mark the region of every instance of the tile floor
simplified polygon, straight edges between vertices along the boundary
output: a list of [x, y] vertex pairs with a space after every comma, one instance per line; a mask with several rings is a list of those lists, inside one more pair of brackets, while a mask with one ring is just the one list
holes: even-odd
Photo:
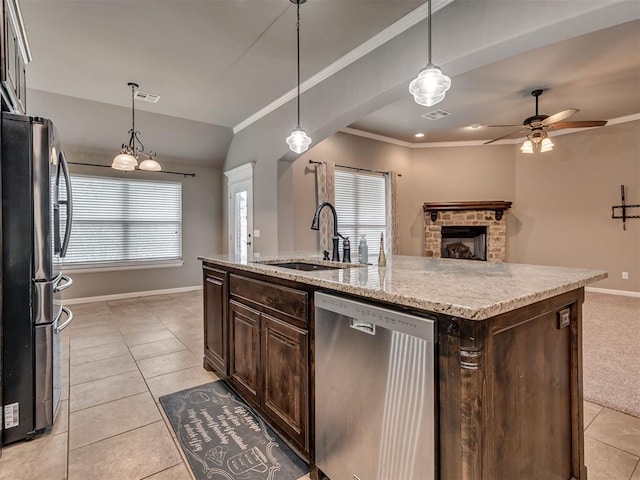
[[[56, 423], [49, 433], [37, 439], [5, 447], [0, 458], [0, 480], [119, 480], [138, 479], [161, 480], [189, 480], [193, 477], [157, 400], [164, 394], [216, 380], [217, 376], [202, 369], [202, 292], [175, 294], [96, 303], [73, 305], [74, 321], [64, 333], [67, 345], [64, 358], [69, 363], [68, 376], [70, 387], [63, 397]], [[640, 419], [585, 402], [585, 446], [589, 480], [640, 480]]]

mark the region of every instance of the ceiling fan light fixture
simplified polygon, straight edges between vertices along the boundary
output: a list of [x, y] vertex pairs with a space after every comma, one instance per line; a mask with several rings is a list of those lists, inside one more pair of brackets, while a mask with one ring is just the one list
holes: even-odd
[[546, 137], [542, 140], [542, 141], [540, 145], [540, 152], [543, 153], [553, 150], [554, 145], [550, 138]]
[[297, 128], [293, 130], [291, 134], [286, 138], [286, 142], [289, 146], [290, 150], [294, 152], [299, 154], [305, 152], [308, 148], [312, 141], [312, 140], [301, 127], [297, 127]]
[[522, 145], [520, 149], [522, 153], [529, 154], [534, 154], [533, 143], [531, 140], [527, 139]]
[[440, 68], [432, 63], [431, 56], [432, 47], [431, 46], [431, 0], [428, 0], [428, 63], [418, 74], [416, 78], [409, 84], [409, 91], [413, 96], [416, 103], [425, 106], [432, 106], [442, 101], [445, 97], [446, 92], [451, 88], [451, 78], [443, 74]]

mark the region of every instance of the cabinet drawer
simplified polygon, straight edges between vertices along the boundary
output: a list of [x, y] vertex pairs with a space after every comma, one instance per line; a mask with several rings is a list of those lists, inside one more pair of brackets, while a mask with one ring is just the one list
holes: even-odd
[[204, 265], [203, 268], [203, 272], [209, 277], [214, 277], [224, 281], [225, 279], [226, 281], [227, 272], [223, 270], [219, 270], [206, 265]]
[[232, 274], [230, 276], [230, 292], [231, 296], [241, 299], [245, 303], [261, 305], [273, 311], [278, 312], [302, 321], [306, 323], [308, 316], [308, 296], [306, 292]]

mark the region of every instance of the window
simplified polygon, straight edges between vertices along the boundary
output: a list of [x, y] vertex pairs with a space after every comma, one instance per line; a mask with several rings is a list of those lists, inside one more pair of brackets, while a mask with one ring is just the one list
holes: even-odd
[[361, 235], [366, 234], [369, 256], [369, 263], [376, 260], [379, 250], [381, 233], [385, 232], [386, 238], [386, 214], [385, 179], [383, 174], [346, 171], [336, 168], [335, 175], [335, 206], [339, 221], [339, 231], [344, 236], [348, 236], [351, 242], [352, 260], [357, 261], [357, 250]]
[[165, 263], [182, 260], [181, 184], [176, 182], [166, 182], [72, 175], [71, 180], [73, 191], [73, 224], [67, 256], [62, 261], [63, 265], [82, 267], [123, 266], [139, 264]]

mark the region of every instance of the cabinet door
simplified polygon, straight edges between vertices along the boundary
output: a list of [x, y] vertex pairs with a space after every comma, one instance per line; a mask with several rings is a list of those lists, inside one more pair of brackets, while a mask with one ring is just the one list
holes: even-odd
[[259, 409], [260, 401], [260, 387], [261, 381], [259, 364], [260, 356], [260, 313], [234, 301], [229, 301], [229, 312], [232, 331], [231, 336], [230, 375], [232, 383], [246, 401]]
[[576, 473], [572, 472], [571, 333], [571, 327], [558, 328], [558, 320], [555, 311], [504, 330], [494, 336], [493, 343], [493, 423], [496, 429], [494, 442], [495, 478], [544, 479], [569, 479]]
[[291, 438], [296, 441], [303, 450], [307, 449], [308, 401], [308, 335], [306, 331], [296, 327], [263, 313], [262, 318], [262, 349], [264, 378], [263, 405], [263, 410], [270, 419], [288, 433]]
[[227, 273], [209, 268], [203, 268], [204, 300], [204, 346], [205, 364], [209, 363], [221, 377], [228, 378], [228, 340], [229, 334], [227, 310]]

